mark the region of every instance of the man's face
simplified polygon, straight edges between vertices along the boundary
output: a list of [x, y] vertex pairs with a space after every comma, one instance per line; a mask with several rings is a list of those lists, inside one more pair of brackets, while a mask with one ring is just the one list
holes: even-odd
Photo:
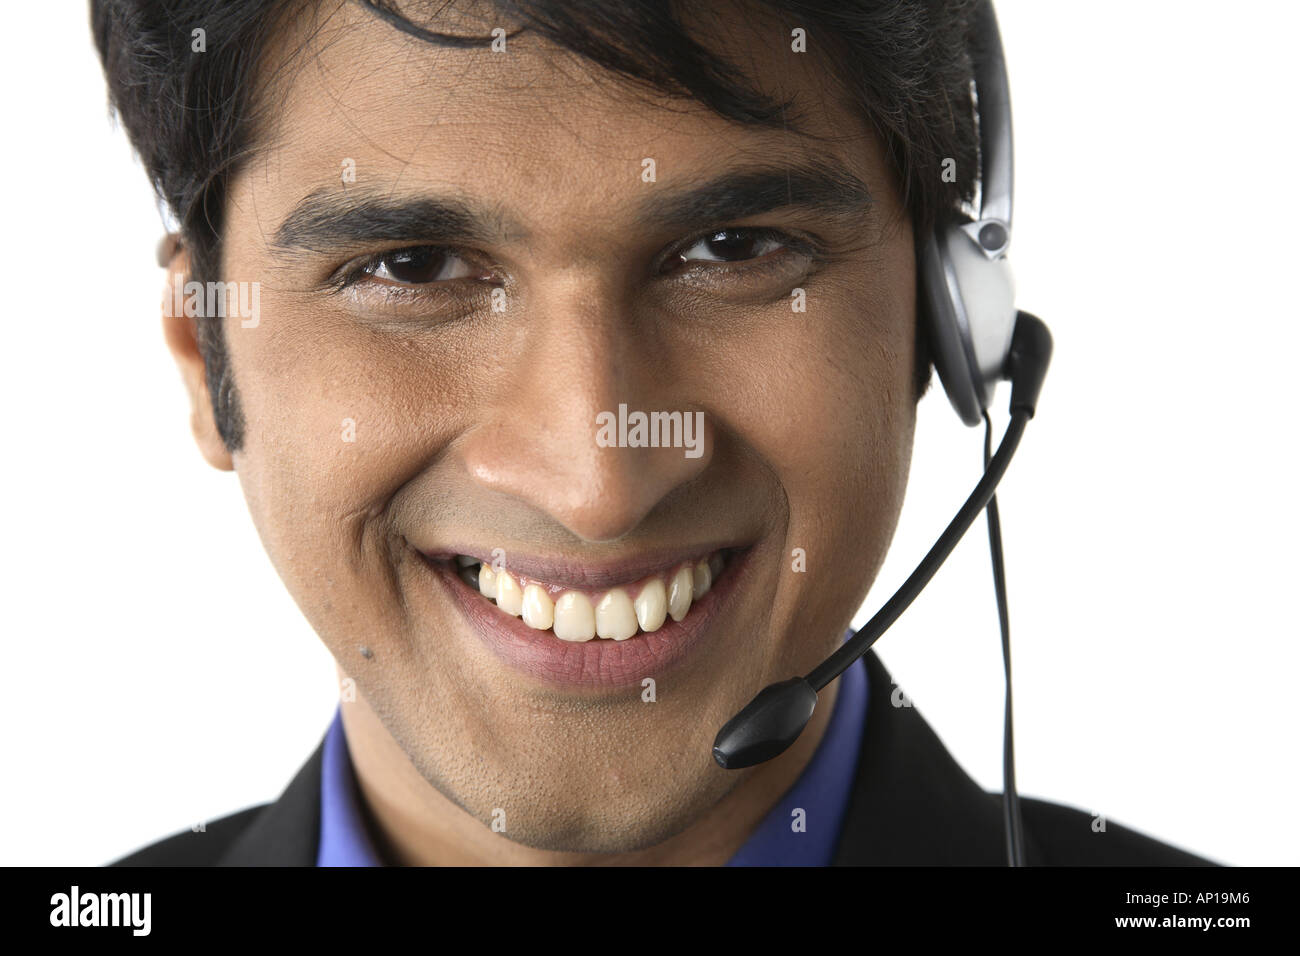
[[[915, 306], [912, 239], [878, 142], [833, 93], [812, 54], [792, 53], [788, 28], [728, 19], [728, 51], [766, 91], [793, 99], [820, 140], [727, 122], [701, 105], [641, 91], [527, 34], [509, 39], [506, 52], [435, 48], [348, 6], [324, 23], [277, 92], [259, 153], [231, 183], [222, 277], [260, 283], [260, 321], [251, 329], [231, 315], [224, 327], [247, 430], [234, 464], [265, 547], [296, 602], [414, 768], [443, 795], [486, 825], [503, 809], [507, 838], [533, 847], [610, 852], [651, 845], [683, 829], [747, 777], [717, 768], [709, 754], [716, 730], [762, 686], [807, 671], [837, 645], [883, 559], [901, 507], [913, 435]], [[568, 638], [584, 636], [588, 603], [611, 634], [636, 616], [638, 633], [626, 639], [564, 640], [500, 609], [457, 576], [457, 554], [492, 564], [529, 592], [537, 624], [551, 602]], [[695, 447], [607, 447], [598, 417], [621, 409], [704, 421]], [[670, 613], [658, 628], [657, 587], [712, 556], [716, 578], [679, 621]], [[875, 203], [856, 209], [847, 176], [865, 183]], [[307, 33], [282, 38], [287, 51]]]

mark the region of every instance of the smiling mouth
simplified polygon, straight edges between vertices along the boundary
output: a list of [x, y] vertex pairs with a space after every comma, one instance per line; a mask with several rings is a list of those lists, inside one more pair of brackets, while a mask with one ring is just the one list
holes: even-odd
[[641, 634], [657, 632], [667, 621], [682, 622], [725, 572], [736, 549], [720, 549], [630, 582], [597, 590], [581, 590], [532, 579], [464, 554], [445, 560], [459, 578], [502, 614], [520, 618], [530, 628], [552, 634], [558, 640], [571, 643], [583, 643], [595, 640], [622, 642]]

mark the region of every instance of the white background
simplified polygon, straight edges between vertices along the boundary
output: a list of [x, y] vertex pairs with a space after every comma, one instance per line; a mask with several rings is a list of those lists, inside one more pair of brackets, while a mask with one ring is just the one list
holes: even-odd
[[[1298, 649], [1295, 370], [1300, 320], [1293, 295], [1296, 269], [1294, 42], [1300, 34], [1300, 7], [1289, 3], [1052, 3], [1000, 0], [1016, 120], [1017, 202], [1013, 254], [1022, 305], [1047, 320], [1057, 352], [1039, 409], [1001, 491], [1012, 620], [1020, 791], [1092, 811], [1225, 864], [1300, 864], [1295, 805]], [[208, 469], [189, 439], [185, 396], [160, 334], [154, 244], [162, 228], [144, 175], [106, 114], [104, 86], [81, 2], [13, 6], [1, 35], [5, 296], [0, 493], [4, 523], [2, 628], [6, 669], [0, 701], [0, 863], [99, 864], [191, 824], [274, 798], [318, 743], [336, 704], [334, 664], [285, 592], [254, 533], [235, 476]], [[963, 766], [987, 789], [1001, 790], [1002, 676], [986, 535], [981, 520], [908, 615], [877, 645], [883, 660]], [[982, 433], [963, 428], [938, 390], [923, 400], [908, 500], [889, 561], [859, 623], [901, 582], [978, 478]]]

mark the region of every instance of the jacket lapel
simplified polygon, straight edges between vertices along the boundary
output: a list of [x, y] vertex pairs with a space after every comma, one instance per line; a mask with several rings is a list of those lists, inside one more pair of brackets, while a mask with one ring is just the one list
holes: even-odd
[[217, 866], [315, 866], [318, 854], [321, 817], [320, 811], [322, 763], [324, 738], [276, 801], [268, 805], [240, 835], [217, 862]]

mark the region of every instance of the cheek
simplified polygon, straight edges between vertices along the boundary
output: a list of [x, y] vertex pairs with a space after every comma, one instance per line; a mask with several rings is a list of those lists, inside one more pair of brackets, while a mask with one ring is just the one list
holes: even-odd
[[358, 327], [328, 326], [268, 297], [260, 329], [229, 329], [232, 358], [246, 426], [244, 446], [235, 463], [255, 523], [272, 561], [315, 625], [323, 624], [311, 603], [335, 603], [330, 596], [354, 589], [350, 604], [364, 603], [377, 612], [391, 595], [371, 587], [392, 563], [397, 545], [390, 526], [389, 501], [445, 446], [459, 426], [465, 385], [446, 363], [433, 364], [413, 349], [378, 345], [374, 333]]
[[[810, 608], [829, 617], [854, 611], [883, 562], [901, 511], [910, 461], [914, 424], [915, 296], [908, 271], [898, 280], [851, 295], [813, 302], [798, 331], [771, 332], [769, 341], [757, 343], [756, 354], [768, 357], [751, 365], [748, 393], [760, 397], [747, 411], [748, 441], [773, 469], [786, 498], [788, 524], [779, 569], [787, 581], [788, 611], [807, 624]], [[794, 566], [793, 548], [803, 549], [807, 574], [784, 574]]]
[[886, 283], [824, 298], [809, 297], [809, 313], [793, 317], [788, 328], [767, 327], [764, 338], [754, 342], [743, 389], [752, 397], [745, 411], [750, 443], [765, 460], [776, 467], [790, 503], [792, 521], [812, 520], [814, 515], [832, 515], [840, 522], [868, 496], [873, 514], [885, 515], [901, 506], [914, 423], [915, 298], [909, 272], [902, 272]]

